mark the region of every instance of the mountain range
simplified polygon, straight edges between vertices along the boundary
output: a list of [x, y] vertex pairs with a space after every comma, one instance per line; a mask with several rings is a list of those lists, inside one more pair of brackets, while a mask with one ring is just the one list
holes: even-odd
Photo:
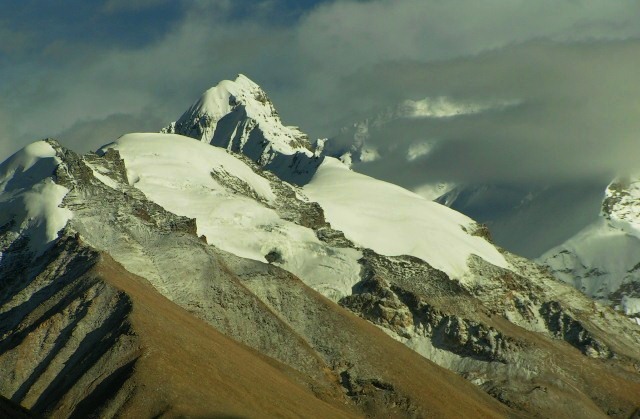
[[[634, 275], [619, 281], [615, 251], [601, 268], [609, 273], [604, 289], [583, 266], [594, 266], [596, 246], [566, 246], [542, 259], [546, 267], [494, 245], [487, 227], [456, 211], [403, 188], [353, 171], [331, 148], [331, 140], [311, 142], [297, 127], [286, 127], [265, 92], [245, 75], [208, 89], [179, 119], [158, 133], [132, 133], [82, 156], [50, 138], [32, 143], [0, 165], [0, 371], [0, 411], [16, 417], [492, 417], [631, 417], [640, 413], [640, 325], [630, 320], [636, 288], [616, 300], [610, 293], [624, 292]], [[636, 183], [626, 178], [610, 185], [597, 236], [629, 250], [638, 215]]]

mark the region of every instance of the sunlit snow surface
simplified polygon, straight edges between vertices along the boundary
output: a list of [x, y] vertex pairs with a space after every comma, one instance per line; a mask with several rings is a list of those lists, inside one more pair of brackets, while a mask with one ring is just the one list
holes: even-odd
[[620, 288], [627, 276], [631, 276], [634, 267], [640, 260], [640, 239], [611, 224], [609, 220], [602, 218], [585, 229], [559, 247], [553, 249], [541, 257], [542, 261], [553, 269], [554, 275], [565, 282], [573, 284], [588, 295], [599, 297], [605, 297]]
[[[125, 162], [129, 180], [149, 198], [171, 212], [196, 219], [198, 234], [206, 237], [208, 242], [221, 249], [242, 257], [265, 262], [265, 255], [274, 250], [282, 255], [282, 267], [298, 276], [310, 286], [334, 300], [351, 293], [351, 287], [360, 280], [358, 260], [362, 254], [356, 250], [333, 248], [318, 240], [312, 230], [282, 219], [269, 205], [275, 198], [268, 181], [239, 160], [222, 149], [183, 136], [166, 134], [128, 134], [102, 149], [116, 148]], [[257, 196], [259, 200], [233, 192], [227, 188], [212, 176], [212, 172], [239, 179]]]
[[16, 223], [10, 228], [15, 234], [28, 239], [28, 246], [36, 255], [42, 253], [58, 236], [58, 232], [63, 229], [72, 216], [72, 212], [68, 209], [59, 207], [67, 193], [68, 189], [53, 182], [51, 177], [60, 161], [51, 145], [44, 141], [39, 141], [29, 145], [16, 153], [0, 165], [0, 226], [6, 225], [12, 220]]
[[361, 246], [370, 248], [381, 254], [390, 256], [407, 255], [418, 257], [455, 278], [463, 278], [468, 271], [467, 259], [474, 254], [495, 265], [507, 268], [508, 264], [495, 247], [482, 238], [470, 235], [462, 228], [471, 226], [474, 222], [467, 217], [439, 204], [427, 200], [398, 186], [374, 179], [350, 170], [337, 159], [326, 158], [309, 184], [304, 187], [305, 193], [323, 207], [326, 216], [333, 228], [343, 231], [345, 236]]

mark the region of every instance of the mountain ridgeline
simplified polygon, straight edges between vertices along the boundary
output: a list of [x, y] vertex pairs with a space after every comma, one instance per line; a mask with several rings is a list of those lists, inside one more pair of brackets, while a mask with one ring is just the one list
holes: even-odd
[[[628, 418], [640, 413], [640, 326], [619, 311], [603, 305], [552, 275], [546, 268], [492, 245], [487, 230], [466, 216], [395, 185], [354, 172], [337, 159], [324, 154], [321, 141], [313, 145], [297, 128], [285, 127], [264, 91], [243, 75], [208, 90], [183, 116], [159, 133], [128, 134], [94, 152], [79, 155], [51, 139], [35, 142], [0, 164], [0, 372], [0, 411], [22, 416], [71, 417], [609, 417]], [[625, 195], [610, 207], [626, 206]]]

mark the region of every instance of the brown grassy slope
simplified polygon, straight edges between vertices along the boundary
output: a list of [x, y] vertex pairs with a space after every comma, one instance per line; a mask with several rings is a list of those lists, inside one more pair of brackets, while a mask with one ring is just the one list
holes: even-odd
[[504, 417], [516, 414], [472, 384], [453, 373], [436, 365], [404, 345], [392, 339], [377, 327], [330, 301], [307, 286], [293, 275], [279, 268], [257, 262], [242, 260], [229, 256], [228, 261], [245, 285], [297, 332], [330, 364], [342, 363], [336, 370], [344, 369], [343, 379], [349, 381], [354, 400], [366, 414], [381, 417], [405, 416], [428, 417]]
[[133, 301], [133, 309], [130, 320], [143, 348], [143, 354], [138, 360], [132, 377], [135, 387], [120, 413], [127, 417], [175, 416], [210, 417], [220, 416], [259, 417], [348, 417], [353, 415], [349, 406], [333, 406], [318, 399], [295, 380], [295, 372], [284, 366], [226, 337], [207, 324], [163, 297], [143, 279], [129, 273], [106, 254], [96, 266], [96, 273], [109, 283], [125, 292]]
[[[298, 383], [301, 379], [293, 370], [225, 337], [211, 327], [157, 293], [146, 280], [131, 274], [105, 255], [96, 270], [105, 280], [128, 294], [134, 303], [131, 321], [145, 349], [136, 366], [134, 378], [137, 387], [121, 413], [133, 416], [163, 413], [167, 415], [209, 416], [222, 415], [249, 417], [338, 417], [352, 415], [352, 408], [335, 401], [333, 406], [318, 399]], [[293, 290], [302, 288], [313, 305], [319, 304], [325, 313], [322, 317], [345, 328], [338, 341], [346, 346], [345, 351], [362, 350], [364, 365], [379, 364], [378, 373], [385, 382], [390, 381], [419, 409], [414, 412], [416, 417], [506, 417], [509, 413], [507, 409], [463, 379], [437, 366], [390, 338], [375, 327], [337, 306], [310, 290], [299, 281], [293, 281]], [[387, 413], [381, 410], [372, 413], [382, 417]], [[382, 391], [374, 386], [364, 391]], [[407, 414], [391, 409], [388, 413]], [[403, 400], [389, 400], [393, 404]], [[384, 409], [385, 405], [372, 406]], [[347, 335], [351, 341], [344, 340]]]

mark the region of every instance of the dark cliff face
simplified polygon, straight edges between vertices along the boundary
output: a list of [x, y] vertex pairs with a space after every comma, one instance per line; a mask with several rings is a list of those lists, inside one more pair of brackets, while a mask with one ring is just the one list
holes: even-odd
[[4, 397], [0, 396], [0, 416], [9, 418], [22, 419], [26, 419], [33, 418], [36, 416], [30, 412], [26, 409], [18, 404]]

